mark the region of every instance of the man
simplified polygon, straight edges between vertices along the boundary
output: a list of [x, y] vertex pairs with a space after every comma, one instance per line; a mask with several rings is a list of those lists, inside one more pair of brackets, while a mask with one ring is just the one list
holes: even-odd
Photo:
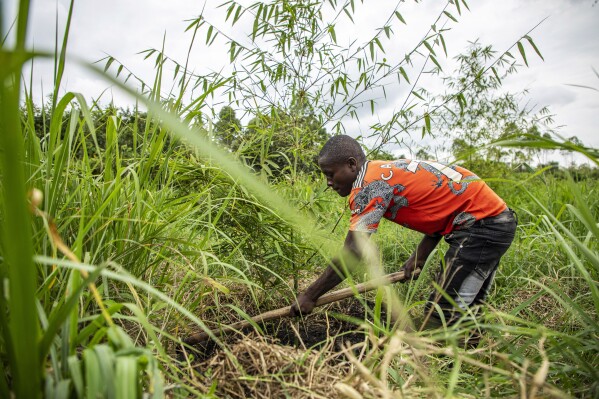
[[[450, 246], [445, 256], [445, 272], [438, 275], [437, 282], [451, 300], [437, 292], [432, 293], [426, 306], [427, 326], [431, 328], [442, 325], [442, 318], [433, 308], [433, 304], [438, 304], [447, 323], [452, 324], [467, 307], [481, 304], [488, 293], [500, 260], [513, 240], [517, 224], [515, 214], [496, 193], [473, 173], [461, 167], [444, 165], [437, 162], [402, 159], [395, 161], [367, 161], [362, 148], [352, 137], [340, 135], [331, 138], [322, 148], [318, 162], [329, 186], [343, 197], [350, 196], [349, 203], [351, 211], [350, 228], [345, 240], [344, 249], [359, 259], [365, 257], [359, 243], [377, 230], [381, 217], [425, 234], [416, 250], [402, 267], [409, 279], [415, 270], [420, 269], [443, 236]], [[345, 259], [334, 258], [331, 264], [297, 299], [291, 308], [291, 316], [310, 313], [319, 297], [340, 283], [345, 277]]]

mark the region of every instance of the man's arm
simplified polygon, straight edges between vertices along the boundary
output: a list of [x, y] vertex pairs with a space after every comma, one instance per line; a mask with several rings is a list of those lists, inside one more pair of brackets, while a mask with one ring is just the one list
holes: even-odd
[[296, 316], [300, 314], [309, 314], [314, 307], [318, 298], [333, 288], [346, 278], [347, 269], [343, 266], [351, 265], [357, 260], [361, 260], [363, 257], [360, 248], [360, 240], [367, 240], [371, 234], [367, 233], [349, 231], [344, 242], [344, 250], [341, 256], [333, 259], [331, 264], [326, 269], [303, 293], [298, 296], [297, 300], [291, 307], [290, 316]]
[[431, 253], [436, 247], [442, 237], [441, 235], [431, 236], [425, 234], [423, 238], [414, 252], [406, 262], [401, 269], [402, 271], [403, 269], [407, 278], [411, 278], [413, 273], [415, 269], [421, 269], [424, 265], [427, 259]]

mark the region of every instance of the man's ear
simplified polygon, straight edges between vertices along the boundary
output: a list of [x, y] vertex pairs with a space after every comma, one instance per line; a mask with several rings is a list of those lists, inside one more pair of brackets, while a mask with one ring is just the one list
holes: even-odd
[[350, 168], [353, 172], [357, 171], [358, 165], [357, 159], [353, 157], [349, 157], [347, 161], [347, 163]]

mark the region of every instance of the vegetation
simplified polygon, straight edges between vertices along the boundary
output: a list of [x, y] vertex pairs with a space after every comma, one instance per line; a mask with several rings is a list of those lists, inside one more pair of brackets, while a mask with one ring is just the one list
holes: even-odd
[[[423, 40], [397, 60], [383, 53], [385, 42], [404, 19], [397, 8], [370, 41], [345, 48], [337, 44], [335, 25], [343, 15], [351, 21], [355, 2], [322, 4], [288, 1], [260, 2], [246, 8], [232, 1], [225, 2], [226, 19], [234, 24], [245, 15], [253, 18], [252, 47], [226, 37], [233, 70], [227, 75], [196, 76], [158, 49], [146, 53], [157, 58], [155, 82], [140, 84], [141, 94], [92, 65], [88, 69], [135, 96], [144, 109], [124, 110], [89, 104], [84, 95], [72, 93], [57, 97], [66, 55], [70, 17], [56, 59], [56, 88], [50, 102], [37, 109], [27, 85], [21, 99], [21, 70], [28, 59], [48, 56], [25, 48], [29, 1], [21, 0], [13, 45], [3, 41], [0, 68], [0, 172], [2, 192], [0, 214], [0, 397], [36, 397], [291, 396], [298, 397], [454, 397], [596, 397], [599, 393], [599, 303], [598, 150], [542, 132], [542, 124], [518, 125], [529, 116], [499, 106], [492, 112], [499, 128], [487, 136], [476, 124], [482, 111], [474, 107], [471, 95], [498, 104], [492, 93], [502, 73], [516, 66], [512, 53], [495, 54], [484, 46], [470, 50], [490, 58], [465, 55], [462, 65], [479, 70], [457, 85], [448, 84], [449, 94], [429, 101], [409, 80], [410, 67], [420, 56], [441, 74], [438, 57], [445, 52], [444, 31], [468, 7], [464, 1], [449, 1]], [[466, 151], [468, 162], [483, 158], [490, 163], [481, 174], [520, 215], [518, 239], [503, 260], [488, 306], [474, 322], [468, 313], [457, 326], [429, 332], [408, 332], [389, 322], [392, 314], [418, 316], [444, 247], [439, 248], [418, 281], [381, 289], [358, 300], [370, 309], [364, 317], [344, 317], [361, 338], [351, 346], [334, 347], [333, 338], [348, 331], [330, 331], [323, 346], [291, 348], [273, 343], [260, 325], [252, 335], [236, 340], [213, 339], [218, 348], [212, 358], [200, 363], [192, 349], [181, 347], [180, 338], [200, 330], [206, 331], [291, 302], [299, 289], [316, 275], [341, 242], [348, 221], [344, 201], [328, 191], [316, 172], [312, 159], [329, 132], [344, 131], [343, 120], [355, 117], [360, 106], [377, 108], [372, 95], [392, 79], [411, 86], [415, 102], [400, 109], [387, 122], [374, 126], [372, 155], [388, 157], [383, 143], [399, 143], [415, 128], [426, 136], [446, 122], [446, 131], [463, 128], [458, 138], [487, 152]], [[563, 150], [583, 154], [592, 165], [566, 169], [557, 167], [521, 168], [516, 159], [486, 156], [499, 148], [525, 150]], [[404, 262], [419, 239], [418, 234], [384, 223], [375, 238], [388, 272]], [[195, 35], [204, 31], [209, 45], [225, 34], [200, 16], [188, 26]], [[166, 63], [176, 66], [181, 91], [174, 95], [161, 93]], [[459, 347], [460, 338], [473, 327], [485, 331], [477, 350]], [[209, 95], [229, 95], [232, 103], [216, 112], [206, 112]], [[539, 52], [527, 34], [514, 44], [526, 63], [524, 44]], [[202, 95], [185, 103], [186, 87], [203, 87]], [[332, 313], [319, 312], [312, 318], [327, 327]], [[108, 57], [105, 69], [125, 73], [115, 59]], [[334, 21], [324, 21], [322, 6], [336, 10]], [[372, 264], [354, 277], [360, 281], [376, 268]], [[470, 92], [476, 83], [485, 89], [477, 93]]]

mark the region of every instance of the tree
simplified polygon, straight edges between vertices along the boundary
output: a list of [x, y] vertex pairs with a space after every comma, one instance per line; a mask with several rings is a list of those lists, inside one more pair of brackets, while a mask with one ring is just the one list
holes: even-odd
[[235, 111], [230, 106], [224, 106], [220, 111], [218, 115], [218, 119], [214, 126], [214, 134], [216, 139], [224, 145], [234, 150], [238, 147], [241, 133], [241, 122], [237, 119]]
[[244, 159], [257, 170], [265, 172], [268, 176], [277, 177], [285, 174], [294, 176], [298, 173], [305, 173], [317, 171], [316, 159], [318, 152], [329, 136], [308, 105], [291, 107], [291, 113], [272, 107], [267, 114], [260, 113], [251, 119], [243, 133], [243, 137], [237, 150]]
[[437, 111], [435, 119], [435, 129], [453, 142], [450, 149], [454, 158], [462, 160], [468, 168], [475, 162], [480, 169], [481, 161], [496, 163], [510, 161], [515, 164], [530, 162], [536, 152], [532, 149], [525, 151], [518, 149], [507, 150], [503, 148], [491, 145], [494, 141], [526, 134], [540, 136], [542, 127], [552, 122], [551, 116], [546, 108], [541, 109], [536, 115], [531, 110], [520, 106], [520, 97], [525, 95], [526, 91], [519, 93], [498, 93], [502, 86], [503, 78], [518, 71], [515, 59], [508, 63], [503, 62], [504, 73], [500, 76], [498, 70], [493, 67], [493, 73], [484, 73], [486, 66], [496, 55], [491, 46], [484, 46], [475, 41], [466, 52], [457, 56], [458, 66], [453, 74], [444, 77], [445, 86], [450, 90], [434, 100], [445, 105]]

